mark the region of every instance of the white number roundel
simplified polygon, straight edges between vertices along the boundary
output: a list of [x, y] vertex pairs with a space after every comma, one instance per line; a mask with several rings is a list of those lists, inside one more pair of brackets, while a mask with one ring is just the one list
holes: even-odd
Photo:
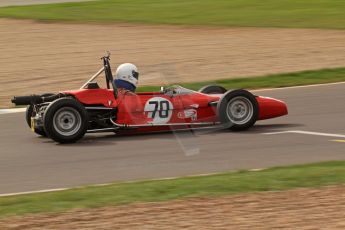
[[172, 114], [173, 106], [171, 102], [165, 98], [159, 97], [153, 97], [147, 101], [144, 108], [144, 112], [147, 117], [152, 120], [153, 123], [168, 123], [171, 118]]

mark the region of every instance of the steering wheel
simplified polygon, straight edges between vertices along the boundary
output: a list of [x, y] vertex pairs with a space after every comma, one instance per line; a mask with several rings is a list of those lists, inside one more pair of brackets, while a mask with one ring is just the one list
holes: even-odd
[[166, 95], [172, 96], [177, 93], [175, 88], [173, 86], [169, 86], [171, 87], [164, 88], [163, 93]]

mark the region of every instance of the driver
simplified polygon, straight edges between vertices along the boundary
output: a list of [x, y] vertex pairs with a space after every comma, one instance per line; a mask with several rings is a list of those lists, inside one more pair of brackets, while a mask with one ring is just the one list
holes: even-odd
[[138, 79], [139, 75], [137, 67], [133, 64], [129, 63], [125, 63], [118, 66], [118, 67], [115, 73], [114, 82], [117, 88], [119, 106], [124, 106], [129, 113], [128, 114], [132, 115], [130, 119], [134, 120], [138, 118], [142, 119], [143, 114], [139, 112], [142, 111], [140, 100], [135, 91], [138, 83]]
[[118, 67], [115, 74], [115, 78], [114, 82], [117, 88], [119, 93], [126, 95], [126, 94], [130, 94], [135, 95], [135, 92], [138, 82], [139, 73], [137, 67], [133, 64], [129, 63], [125, 63], [118, 66]]

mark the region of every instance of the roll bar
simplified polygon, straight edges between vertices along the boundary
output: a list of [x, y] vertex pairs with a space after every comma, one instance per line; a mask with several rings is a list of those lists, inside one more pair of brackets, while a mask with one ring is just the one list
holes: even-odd
[[101, 73], [105, 72], [105, 73], [107, 88], [110, 89], [110, 84], [112, 87], [114, 92], [114, 96], [116, 100], [117, 98], [117, 88], [114, 82], [112, 73], [109, 60], [110, 60], [110, 53], [111, 52], [107, 51], [106, 55], [101, 58], [103, 61], [103, 67], [96, 73], [84, 84], [79, 88], [81, 89], [85, 88], [88, 84], [98, 77]]

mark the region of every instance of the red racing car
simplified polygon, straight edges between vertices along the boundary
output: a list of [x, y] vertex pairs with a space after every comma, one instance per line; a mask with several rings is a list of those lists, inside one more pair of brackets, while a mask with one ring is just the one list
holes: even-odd
[[[34, 132], [40, 135], [49, 137], [58, 143], [73, 143], [80, 139], [87, 133], [101, 132], [130, 133], [135, 133], [190, 129], [205, 127], [219, 127], [232, 130], [245, 130], [253, 126], [256, 121], [282, 116], [288, 114], [286, 104], [282, 101], [267, 97], [257, 96], [243, 89], [233, 90], [228, 91], [222, 87], [213, 85], [206, 86], [198, 91], [189, 90], [180, 86], [162, 87], [160, 92], [145, 92], [127, 96], [120, 96], [114, 83], [108, 55], [102, 58], [104, 66], [78, 90], [66, 91], [56, 94], [49, 94], [25, 96], [16, 96], [11, 101], [17, 105], [28, 105], [26, 113], [26, 119], [29, 126]], [[106, 87], [101, 88], [95, 80], [104, 71]]]

